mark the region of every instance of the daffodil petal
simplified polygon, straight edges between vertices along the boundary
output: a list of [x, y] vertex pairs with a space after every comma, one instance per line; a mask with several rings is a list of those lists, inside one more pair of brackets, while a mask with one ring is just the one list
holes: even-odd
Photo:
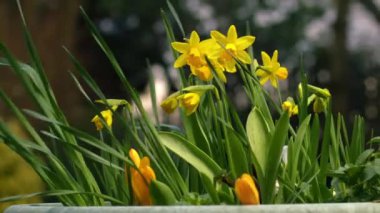
[[250, 55], [245, 51], [238, 51], [237, 54], [237, 58], [241, 61], [246, 64], [250, 64], [252, 61]]
[[183, 54], [179, 56], [176, 60], [174, 64], [174, 68], [179, 68], [185, 65], [186, 65], [188, 56], [187, 54]]
[[202, 41], [199, 43], [199, 49], [201, 52], [206, 54], [214, 49], [219, 48], [220, 48], [220, 44], [219, 46], [215, 41], [216, 40], [211, 39], [207, 39]]
[[214, 30], [215, 31], [211, 31], [210, 35], [220, 46], [219, 42], [220, 43], [224, 45], [227, 43], [227, 39], [223, 34], [218, 31]]
[[181, 53], [185, 53], [188, 52], [189, 48], [189, 44], [188, 43], [180, 42], [172, 42], [171, 44], [172, 48]]
[[154, 170], [149, 166], [145, 166], [147, 167], [142, 167], [140, 170], [142, 174], [148, 183], [148, 185], [151, 181], [156, 179], [156, 176]]
[[140, 163], [140, 167], [143, 167], [150, 166], [150, 161], [148, 157], [146, 156], [145, 156], [141, 159]]
[[261, 54], [263, 62], [264, 65], [267, 66], [271, 64], [271, 58], [270, 57], [266, 52], [262, 51], [261, 50]]
[[275, 78], [271, 77], [270, 79], [271, 85], [275, 88], [279, 87], [278, 86], [278, 80]]
[[233, 25], [232, 24], [229, 28], [227, 35], [227, 40], [230, 42], [235, 42], [237, 38], [237, 36], [236, 27]]
[[196, 67], [190, 65], [190, 70], [193, 75], [197, 76], [197, 71]]
[[137, 167], [141, 166], [140, 165], [140, 158], [136, 150], [134, 149], [130, 149], [129, 154], [129, 156], [136, 166]]
[[219, 69], [215, 69], [215, 71], [219, 79], [224, 83], [228, 82], [227, 81], [226, 77], [223, 71], [224, 70]]
[[271, 61], [273, 65], [278, 63], [278, 50], [275, 50], [273, 54], [272, 60]]
[[212, 79], [213, 76], [212, 75], [211, 69], [206, 65], [204, 66], [203, 66], [197, 69], [197, 75], [199, 78], [200, 79], [204, 81], [208, 81]]
[[226, 62], [225, 67], [227, 72], [231, 73], [235, 73], [236, 71], [235, 60], [233, 59], [231, 60]]
[[261, 78], [259, 81], [261, 85], [263, 85], [269, 80], [269, 76], [264, 76], [266, 77]]
[[280, 79], [285, 80], [283, 79], [287, 79], [288, 76], [288, 72], [286, 68], [284, 67], [280, 67], [276, 72], [276, 76]]
[[256, 71], [256, 75], [259, 77], [269, 76], [267, 75], [269, 74], [265, 71], [261, 69], [259, 69]]
[[189, 42], [191, 47], [191, 45], [195, 45], [199, 43], [200, 42], [200, 38], [197, 32], [196, 31], [192, 31]]
[[253, 44], [255, 40], [255, 37], [253, 36], [243, 36], [239, 38], [235, 42], [238, 49], [239, 50], [243, 50], [247, 48]]

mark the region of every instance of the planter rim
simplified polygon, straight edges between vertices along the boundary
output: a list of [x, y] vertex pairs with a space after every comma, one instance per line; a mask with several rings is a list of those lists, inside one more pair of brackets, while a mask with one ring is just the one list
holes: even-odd
[[86, 207], [70, 206], [64, 206], [60, 203], [51, 203], [29, 204], [14, 205], [6, 209], [4, 213], [18, 213], [22, 212], [41, 213], [41, 212], [46, 213], [50, 212], [59, 213], [73, 212], [78, 213], [93, 213], [108, 212], [117, 213], [125, 212], [129, 213], [152, 212], [164, 212], [175, 213], [198, 212], [202, 213], [217, 212], [289, 212], [356, 212], [380, 212], [380, 203], [361, 202], [363, 203], [327, 203], [313, 204], [286, 204], [246, 206], [232, 205], [221, 205], [199, 206], [187, 206], [183, 205], [179, 206], [90, 206]]

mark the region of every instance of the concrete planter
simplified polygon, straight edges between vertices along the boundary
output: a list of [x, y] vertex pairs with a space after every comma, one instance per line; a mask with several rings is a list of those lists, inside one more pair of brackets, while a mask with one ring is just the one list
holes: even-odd
[[248, 206], [214, 205], [216, 206], [157, 206], [151, 207], [129, 206], [118, 206], [110, 207], [112, 206], [93, 207], [67, 207], [57, 203], [45, 204], [15, 205], [6, 209], [5, 213], [66, 213], [70, 212], [77, 213], [99, 213], [103, 212], [118, 213], [136, 213], [151, 212], [180, 213], [195, 212], [199, 213], [230, 212], [237, 212], [241, 213], [250, 212], [300, 212], [298, 213], [307, 212], [355, 212], [359, 213], [366, 212], [380, 212], [380, 203], [343, 203], [309, 204], [294, 204], [270, 205]]

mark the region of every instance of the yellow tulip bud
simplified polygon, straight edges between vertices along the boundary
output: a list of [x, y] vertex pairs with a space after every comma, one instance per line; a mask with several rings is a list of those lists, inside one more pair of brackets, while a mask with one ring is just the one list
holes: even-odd
[[259, 193], [254, 182], [252, 178], [249, 174], [245, 173], [244, 173], [241, 177], [236, 180], [235, 185], [235, 192], [241, 204], [248, 205], [255, 205], [260, 203]]
[[132, 189], [134, 197], [135, 198], [137, 203], [141, 205], [151, 205], [152, 203], [149, 190], [149, 185], [151, 181], [156, 179], [156, 176], [154, 171], [150, 166], [150, 161], [148, 157], [143, 157], [141, 160], [136, 150], [132, 149], [128, 152], [130, 157], [134, 163], [138, 170], [135, 169], [131, 167], [130, 169]]

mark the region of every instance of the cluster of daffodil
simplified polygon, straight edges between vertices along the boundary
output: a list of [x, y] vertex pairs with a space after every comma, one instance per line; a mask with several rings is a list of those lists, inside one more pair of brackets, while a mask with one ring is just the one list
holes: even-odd
[[[186, 65], [190, 67], [191, 74], [204, 81], [210, 81], [213, 77], [212, 71], [214, 70], [218, 78], [225, 83], [227, 82], [224, 72], [233, 73], [237, 71], [238, 62], [245, 64], [252, 64], [253, 60], [246, 50], [254, 43], [255, 37], [250, 35], [238, 37], [235, 25], [231, 25], [228, 30], [227, 35], [224, 35], [218, 31], [211, 31], [210, 36], [211, 38], [201, 41], [197, 31], [192, 32], [189, 39], [185, 38], [185, 42], [172, 42], [172, 48], [182, 54], [176, 60], [174, 64], [174, 68], [180, 68]], [[273, 87], [277, 88], [279, 84], [279, 80], [283, 80], [287, 78], [288, 72], [286, 68], [281, 66], [278, 60], [278, 52], [276, 49], [271, 58], [264, 50], [261, 53], [263, 65], [257, 66], [256, 75], [260, 78], [260, 82], [263, 86], [269, 80]], [[178, 106], [182, 106], [186, 111], [186, 115], [194, 113], [199, 104], [201, 94], [197, 93], [178, 94], [178, 92], [171, 95], [162, 102], [161, 106], [165, 112], [170, 113], [174, 111]]]
[[[272, 86], [278, 89], [279, 85], [279, 80], [285, 80], [288, 76], [288, 72], [287, 68], [281, 66], [278, 60], [278, 52], [276, 49], [271, 57], [265, 52], [261, 52], [262, 61], [262, 65], [258, 65], [256, 60], [253, 60], [246, 50], [253, 44], [255, 37], [251, 36], [246, 36], [238, 37], [235, 26], [231, 25], [226, 36], [216, 30], [210, 33], [211, 38], [201, 41], [197, 32], [192, 32], [189, 39], [185, 39], [185, 42], [172, 42], [172, 48], [182, 54], [176, 60], [174, 64], [174, 68], [180, 68], [186, 65], [190, 68], [191, 74], [203, 81], [210, 82], [213, 78], [213, 72], [222, 82], [227, 83], [225, 72], [231, 73], [235, 73], [241, 64], [247, 64], [255, 67], [255, 75], [259, 80], [259, 84], [264, 85], [269, 81]], [[208, 91], [214, 91], [218, 100], [219, 98], [218, 90], [212, 84], [207, 84], [189, 86], [171, 94], [160, 105], [166, 113], [172, 113], [176, 108], [181, 107], [185, 110], [185, 115], [189, 116], [195, 112], [200, 105], [202, 96]], [[145, 157], [141, 160], [136, 150], [130, 149], [129, 155], [137, 169], [131, 167], [129, 170], [134, 198], [138, 204], [145, 205], [153, 204], [149, 194], [149, 185], [151, 181], [156, 179], [155, 172], [150, 166], [149, 158]], [[260, 204], [259, 192], [251, 175], [247, 173], [244, 173], [234, 181], [234, 191], [241, 204]], [[331, 95], [327, 89], [322, 89], [314, 86], [308, 85], [311, 94], [308, 98], [308, 105], [313, 102], [313, 106], [314, 112], [320, 112], [326, 109], [328, 101]], [[110, 128], [112, 124], [112, 117], [113, 111], [117, 109], [117, 105], [109, 109], [102, 111], [92, 119], [98, 131], [102, 129], [106, 123]], [[297, 105], [292, 97], [289, 97], [281, 104], [283, 111], [288, 112], [289, 116], [297, 115], [299, 110]], [[301, 85], [299, 88], [300, 97], [304, 96]]]
[[[208, 81], [213, 78], [212, 69], [214, 69], [218, 77], [224, 82], [226, 82], [226, 78], [224, 74], [224, 71], [232, 73], [236, 72], [236, 58], [243, 63], [248, 64], [252, 62], [250, 55], [245, 50], [254, 43], [255, 37], [249, 36], [238, 37], [235, 26], [231, 25], [226, 36], [217, 31], [211, 31], [210, 35], [211, 38], [201, 41], [197, 32], [193, 31], [190, 36], [190, 39], [185, 39], [186, 42], [173, 42], [172, 47], [181, 54], [176, 60], [174, 64], [174, 68], [179, 68], [188, 65], [190, 68], [192, 74], [204, 81]], [[208, 63], [207, 58], [211, 64]]]

